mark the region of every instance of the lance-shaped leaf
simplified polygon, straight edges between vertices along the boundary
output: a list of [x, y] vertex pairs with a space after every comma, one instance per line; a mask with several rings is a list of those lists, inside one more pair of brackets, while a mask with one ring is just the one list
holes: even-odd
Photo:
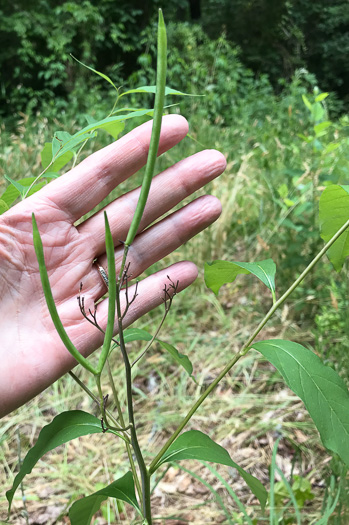
[[156, 469], [166, 462], [180, 461], [186, 459], [194, 459], [212, 462], [228, 466], [236, 469], [242, 477], [260, 502], [263, 509], [267, 499], [267, 492], [259, 480], [247, 472], [233, 461], [227, 451], [221, 446], [216, 443], [208, 436], [199, 431], [191, 430], [182, 434], [172, 443], [155, 468]]
[[10, 513], [13, 497], [16, 490], [22, 481], [26, 474], [29, 474], [40, 458], [45, 454], [51, 450], [78, 437], [90, 434], [101, 433], [103, 432], [100, 420], [94, 416], [82, 411], [77, 410], [64, 412], [55, 417], [51, 423], [43, 427], [35, 444], [29, 451], [23, 461], [20, 469], [15, 478], [11, 489], [6, 492], [6, 497], [9, 503], [8, 512]]
[[71, 150], [84, 141], [96, 136], [95, 131], [99, 129], [107, 129], [109, 133], [112, 126], [118, 122], [130, 119], [152, 114], [153, 110], [147, 109], [142, 109], [144, 110], [135, 111], [125, 114], [109, 117], [92, 123], [72, 135], [66, 132], [56, 132], [52, 144], [52, 156], [55, 160], [55, 163], [62, 155]]
[[187, 356], [181, 353], [172, 345], [166, 342], [156, 339], [160, 346], [166, 350], [174, 360], [176, 363], [183, 367], [189, 376], [196, 382], [196, 381], [192, 374], [193, 372], [193, 366], [191, 362]]
[[9, 209], [9, 207], [5, 201], [1, 199], [0, 200], [0, 214], [4, 213], [5, 212]]
[[152, 337], [148, 332], [142, 329], [134, 328], [130, 328], [124, 331], [124, 342], [127, 343], [135, 341], [149, 341], [153, 338]]
[[110, 78], [106, 75], [85, 64], [79, 60], [70, 53], [70, 56], [81, 65], [86, 68], [93, 72], [105, 80], [110, 84], [111, 84], [118, 94], [118, 89]]
[[[154, 85], [152, 86], [143, 86], [133, 89], [127, 91], [121, 94], [120, 97], [134, 93], [150, 93], [155, 94], [156, 92], [156, 86]], [[204, 96], [202, 95], [197, 95], [185, 93], [179, 91], [166, 86], [165, 89], [165, 96], [169, 95], [182, 96]]]
[[[120, 133], [124, 130], [125, 126], [125, 122], [121, 121], [117, 121], [106, 124], [102, 127], [99, 129], [102, 129], [108, 133], [116, 139], [117, 139]], [[90, 115], [85, 115], [89, 125], [92, 124], [96, 123], [97, 121], [95, 118]], [[135, 110], [130, 110], [133, 111], [137, 111]]]
[[136, 497], [133, 477], [131, 471], [124, 475], [124, 476], [107, 486], [91, 495], [78, 500], [71, 507], [69, 511], [69, 517], [72, 525], [90, 525], [92, 519], [95, 513], [99, 510], [102, 503], [104, 501], [109, 497], [124, 501], [132, 506], [140, 513], [139, 506]]
[[[196, 381], [192, 374], [193, 372], [193, 366], [191, 362], [187, 356], [181, 353], [172, 345], [168, 343], [156, 338], [155, 340], [159, 343], [161, 347], [165, 349], [178, 364], [183, 367], [190, 377], [195, 381]], [[151, 341], [152, 337], [147, 331], [141, 329], [133, 328], [124, 331], [124, 340], [126, 344], [133, 341]]]
[[94, 129], [93, 128], [89, 130], [91, 132], [79, 132], [71, 136], [68, 132], [61, 131], [55, 132], [52, 142], [52, 157], [55, 162], [64, 155], [68, 152], [73, 150], [80, 144], [85, 141], [95, 137]]
[[[74, 154], [73, 151], [68, 151], [59, 157], [50, 167], [50, 171], [57, 172], [65, 166], [72, 158]], [[47, 142], [44, 147], [40, 154], [42, 167], [45, 169], [49, 166], [52, 160], [52, 142]]]
[[302, 399], [320, 434], [324, 446], [338, 454], [345, 463], [349, 466], [349, 392], [340, 376], [331, 368], [325, 365], [317, 355], [310, 350], [297, 343], [277, 339], [254, 343], [253, 348], [257, 350], [276, 367], [291, 390]]
[[[325, 189], [321, 195], [319, 205], [319, 214], [321, 237], [327, 243], [333, 236], [349, 219], [349, 186], [330, 185]], [[342, 268], [346, 257], [349, 257], [349, 227], [334, 243], [327, 252], [327, 254], [336, 271], [339, 272]]]
[[233, 282], [238, 275], [243, 274], [253, 274], [265, 284], [271, 291], [274, 299], [275, 299], [275, 281], [276, 265], [272, 259], [265, 260], [253, 263], [243, 262], [232, 262], [217, 260], [210, 263], [205, 263], [204, 270], [205, 280], [206, 286], [212, 290], [217, 295], [220, 288], [224, 284]]
[[[21, 179], [17, 181], [13, 181], [9, 176], [5, 175], [10, 184], [6, 189], [4, 193], [1, 195], [1, 199], [4, 203], [3, 207], [5, 212], [13, 204], [20, 195], [21, 195], [23, 198], [28, 188], [38, 177], [30, 177]], [[29, 194], [30, 195], [34, 193], [43, 187], [47, 183], [43, 180], [42, 182], [35, 184], [30, 191]], [[51, 172], [47, 172], [44, 176], [45, 179], [54, 178], [58, 175]], [[5, 209], [6, 205], [8, 207]]]
[[[14, 180], [5, 174], [4, 176], [7, 181], [10, 182], [10, 186], [7, 187], [1, 198], [9, 207], [20, 195], [23, 199], [29, 187], [36, 179], [35, 177], [30, 177], [17, 180]], [[29, 195], [31, 195], [43, 187], [46, 183], [44, 180], [31, 188]]]

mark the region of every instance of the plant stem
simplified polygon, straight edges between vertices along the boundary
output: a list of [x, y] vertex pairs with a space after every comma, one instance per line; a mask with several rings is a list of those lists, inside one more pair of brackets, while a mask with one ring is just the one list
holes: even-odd
[[323, 256], [326, 252], [332, 245], [349, 226], [349, 219], [336, 233], [326, 244], [300, 275], [297, 279], [275, 304], [272, 307], [261, 322], [243, 347], [240, 352], [243, 356], [249, 348], [252, 342], [274, 313], [284, 302], [310, 272], [317, 263]]
[[150, 478], [139, 445], [136, 431], [133, 407], [131, 367], [125, 345], [122, 323], [122, 316], [120, 300], [120, 279], [117, 284], [116, 297], [116, 302], [118, 319], [119, 337], [120, 348], [124, 362], [125, 369], [127, 402], [129, 422], [131, 426], [131, 441], [139, 468], [141, 477], [142, 489], [142, 504], [144, 516], [148, 520], [148, 525], [152, 525], [150, 501]]
[[[81, 388], [86, 392], [89, 397], [99, 405], [100, 403], [99, 399], [95, 396], [83, 382], [71, 371], [67, 372]], [[105, 408], [105, 412], [109, 419], [113, 422], [116, 427], [118, 426], [118, 422], [110, 412], [106, 409]], [[126, 436], [120, 433], [117, 433], [118, 437], [119, 437], [127, 444], [129, 443], [129, 439], [127, 435]], [[123, 426], [124, 428], [124, 423], [120, 420], [122, 428]]]
[[180, 433], [189, 421], [193, 415], [207, 397], [220, 381], [236, 363], [242, 356], [239, 352], [234, 357], [226, 366], [216, 379], [213, 381], [195, 403], [175, 431], [171, 436], [151, 463], [148, 470], [151, 475], [157, 469], [157, 464], [164, 454]]
[[131, 428], [131, 425], [128, 426], [123, 428], [119, 427], [115, 427], [111, 426], [109, 422], [108, 422], [105, 405], [108, 397], [104, 398], [101, 385], [101, 376], [99, 375], [95, 375], [95, 378], [98, 390], [100, 397], [99, 405], [101, 410], [102, 418], [102, 426], [104, 421], [107, 428], [106, 430], [110, 430], [117, 433], [118, 432], [125, 432]]
[[138, 362], [147, 352], [157, 337], [164, 323], [166, 318], [169, 311], [170, 310], [166, 309], [159, 325], [154, 335], [145, 348], [137, 357], [131, 364], [131, 368], [133, 368]]
[[[121, 310], [120, 295], [128, 250], [134, 239], [137, 233], [147, 200], [154, 171], [155, 163], [158, 151], [165, 95], [167, 59], [167, 38], [165, 25], [161, 9], [159, 9], [158, 35], [157, 48], [157, 72], [153, 124], [146, 167], [141, 189], [135, 212], [125, 241], [123, 257], [120, 270], [119, 277], [116, 283], [116, 303], [118, 323], [118, 328], [120, 348], [124, 362], [126, 381], [126, 389], [128, 413], [129, 422], [131, 426], [131, 441], [141, 475], [142, 493], [142, 503], [143, 513], [148, 525], [152, 525], [150, 497], [150, 476], [147, 469], [139, 446], [134, 417], [133, 407], [131, 367], [124, 340], [122, 323], [123, 317]], [[109, 284], [109, 292], [111, 287], [111, 281]]]
[[[123, 415], [117, 393], [109, 361], [107, 358], [107, 369], [108, 375], [112, 390], [114, 399], [116, 406], [121, 426], [125, 428], [125, 423]], [[141, 503], [143, 499], [142, 495], [142, 491], [135, 465], [133, 458], [132, 453], [131, 447], [129, 442], [126, 442], [126, 448], [130, 464], [134, 479], [136, 487]]]
[[250, 350], [253, 341], [274, 313], [283, 303], [309, 273], [326, 252], [332, 245], [349, 226], [349, 219], [327, 243], [290, 287], [272, 307], [252, 334], [242, 348], [231, 360], [225, 367], [219, 375], [208, 387], [191, 408], [188, 413], [151, 463], [148, 470], [150, 475], [157, 469], [157, 464], [174, 441], [187, 424], [193, 415], [211, 392], [236, 363], [243, 356]]
[[[29, 525], [29, 515], [27, 509], [26, 503], [26, 499], [23, 481], [21, 481], [20, 485], [22, 496], [22, 501], [24, 510], [23, 510], [22, 514], [24, 515], [25, 519], [26, 525]], [[21, 447], [20, 432], [18, 426], [16, 430], [17, 443], [18, 461], [19, 465], [19, 469], [23, 468], [22, 467], [21, 451]]]

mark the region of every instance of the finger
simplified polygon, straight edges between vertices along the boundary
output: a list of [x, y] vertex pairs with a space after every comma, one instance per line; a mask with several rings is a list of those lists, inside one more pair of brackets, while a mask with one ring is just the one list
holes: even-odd
[[[11, 385], [10, 392], [6, 400], [6, 413], [16, 408], [44, 390], [65, 373], [72, 369], [78, 363], [65, 348], [62, 344], [57, 346], [53, 345], [46, 327], [45, 334], [48, 343], [37, 350], [42, 353], [42, 358], [38, 360], [37, 355], [33, 352], [24, 353], [18, 361], [18, 368], [19, 372]], [[164, 302], [164, 285], [169, 283], [167, 275], [175, 282], [179, 281], [178, 291], [182, 290], [191, 284], [197, 277], [197, 270], [194, 264], [189, 262], [182, 262], [174, 265], [169, 268], [151, 276], [139, 283], [138, 295], [135, 301], [130, 307], [123, 323], [125, 328], [131, 324], [137, 319]], [[80, 352], [86, 357], [102, 345], [104, 335], [81, 316], [81, 322], [67, 328], [67, 333]], [[105, 330], [108, 314], [108, 305], [106, 299], [98, 306], [97, 319], [100, 326]], [[121, 310], [124, 311], [126, 304], [125, 292], [121, 293]], [[47, 323], [52, 326], [52, 332], [55, 333], [55, 338], [59, 340], [59, 336], [55, 332], [51, 319]], [[135, 286], [129, 288], [129, 298], [134, 294]], [[20, 381], [21, 376], [23, 378], [25, 373], [27, 374], [26, 381]], [[5, 413], [0, 406], [0, 417]], [[115, 333], [118, 331], [115, 323]], [[11, 395], [15, 390], [15, 395]]]
[[[150, 276], [138, 283], [137, 296], [135, 300], [130, 306], [123, 322], [123, 327], [125, 328], [144, 315], [159, 305], [163, 304], [164, 298], [164, 286], [169, 284], [169, 278], [175, 283], [179, 282], [178, 292], [183, 290], [195, 281], [198, 273], [196, 266], [192, 263], [188, 261], [183, 261], [175, 264]], [[81, 330], [81, 324], [75, 329], [79, 330], [79, 347], [88, 349], [83, 354], [88, 355], [96, 348], [102, 344], [103, 336], [97, 329], [85, 320], [81, 319], [84, 324], [84, 331]], [[104, 299], [98, 306], [97, 313], [97, 322], [105, 330], [108, 314], [108, 300]], [[124, 290], [122, 291], [121, 298], [121, 309], [123, 313], [127, 303]], [[128, 292], [128, 296], [131, 300], [135, 291], [135, 285], [129, 287]], [[74, 341], [74, 333], [71, 333], [72, 340]], [[115, 333], [117, 333], [117, 326], [115, 322]]]
[[[153, 264], [171, 253], [201, 231], [217, 220], [221, 212], [221, 203], [216, 197], [210, 196], [204, 196], [197, 199], [181, 209], [162, 220], [138, 235], [129, 250], [126, 263], [129, 265], [128, 274], [129, 278], [133, 279], [137, 277], [144, 271]], [[123, 247], [121, 246], [115, 250], [115, 257], [117, 272], [120, 269], [123, 256]], [[106, 254], [98, 259], [98, 263], [104, 268], [107, 268], [107, 263]], [[101, 285], [100, 296], [105, 292], [103, 282], [99, 275], [98, 281]]]
[[[146, 162], [149, 148], [152, 126], [152, 120], [138, 127], [114, 143], [93, 154], [68, 173], [53, 181], [40, 191], [40, 199], [48, 199], [50, 204], [63, 211], [67, 215], [67, 220], [73, 223], [100, 203], [115, 187], [140, 169]], [[168, 115], [163, 118], [158, 155], [162, 153], [175, 145], [186, 136], [188, 129], [187, 121], [179, 115]]]
[[[226, 166], [226, 160], [220, 152], [213, 150], [205, 150], [179, 162], [154, 178], [140, 226], [139, 231], [141, 231], [184, 199], [222, 173]], [[108, 219], [116, 246], [119, 240], [125, 240], [137, 204], [140, 187], [117, 199], [106, 207]], [[105, 251], [103, 209], [78, 227], [79, 232], [85, 235], [88, 240], [88, 244], [93, 256], [97, 257]]]

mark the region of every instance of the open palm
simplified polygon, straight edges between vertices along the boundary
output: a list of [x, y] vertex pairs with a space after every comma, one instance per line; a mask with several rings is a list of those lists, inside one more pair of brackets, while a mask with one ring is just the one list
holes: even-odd
[[[151, 123], [146, 123], [113, 144], [87, 158], [72, 170], [13, 208], [0, 217], [0, 311], [2, 326], [0, 333], [0, 417], [27, 401], [52, 383], [76, 364], [62, 343], [54, 327], [47, 308], [41, 285], [38, 264], [33, 247], [31, 215], [34, 211], [43, 243], [46, 264], [54, 297], [61, 320], [73, 343], [85, 357], [101, 345], [103, 335], [83, 318], [76, 300], [81, 282], [87, 310], [106, 294], [106, 287], [94, 261], [106, 268], [103, 210], [97, 213], [78, 226], [73, 225], [103, 200], [115, 187], [142, 167], [146, 161], [151, 131]], [[129, 251], [128, 260], [132, 279], [138, 276], [149, 266], [171, 252], [214, 221], [221, 212], [219, 200], [211, 196], [201, 197], [183, 208], [148, 227], [182, 200], [221, 173], [225, 167], [225, 158], [217, 151], [203, 151], [176, 164], [154, 178], [139, 232]], [[169, 274], [173, 281], [179, 280], [179, 290], [183, 289], [196, 279], [197, 271], [195, 265], [185, 260], [140, 281], [137, 300], [131, 306], [124, 321], [125, 327], [162, 302], [163, 288]], [[122, 196], [106, 207], [115, 246], [116, 270], [120, 268], [123, 249], [121, 241], [125, 239], [138, 200], [138, 189]], [[163, 119], [159, 151], [164, 152], [180, 141], [187, 134], [187, 123], [182, 117], [173, 115]], [[98, 305], [98, 322], [103, 328], [107, 317], [107, 299]]]

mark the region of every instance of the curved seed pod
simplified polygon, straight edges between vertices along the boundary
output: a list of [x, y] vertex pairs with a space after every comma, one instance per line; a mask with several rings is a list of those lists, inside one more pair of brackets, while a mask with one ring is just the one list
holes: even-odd
[[65, 330], [58, 314], [52, 293], [44, 258], [43, 245], [36, 221], [34, 213], [32, 214], [33, 236], [34, 247], [39, 266], [39, 270], [46, 303], [55, 327], [64, 345], [74, 358], [86, 369], [95, 375], [98, 373], [97, 371], [85, 357], [81, 355], [68, 336]]
[[143, 213], [150, 188], [151, 182], [153, 176], [155, 164], [159, 143], [165, 95], [167, 60], [167, 42], [166, 29], [161, 8], [159, 10], [158, 33], [157, 56], [157, 66], [156, 89], [154, 112], [153, 125], [149, 149], [146, 167], [141, 189], [135, 212], [133, 218], [126, 240], [125, 245], [126, 250], [131, 245], [137, 232]]

